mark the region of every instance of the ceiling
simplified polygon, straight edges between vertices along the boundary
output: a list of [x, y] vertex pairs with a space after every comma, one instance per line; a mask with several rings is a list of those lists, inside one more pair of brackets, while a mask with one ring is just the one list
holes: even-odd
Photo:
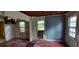
[[44, 16], [53, 15], [64, 14], [68, 12], [69, 11], [19, 11], [29, 16]]

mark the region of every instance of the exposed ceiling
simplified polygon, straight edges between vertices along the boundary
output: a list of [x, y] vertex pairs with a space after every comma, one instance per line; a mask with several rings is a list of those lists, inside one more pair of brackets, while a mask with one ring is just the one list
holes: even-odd
[[68, 12], [69, 11], [19, 11], [29, 16], [46, 16], [51, 15], [64, 14]]

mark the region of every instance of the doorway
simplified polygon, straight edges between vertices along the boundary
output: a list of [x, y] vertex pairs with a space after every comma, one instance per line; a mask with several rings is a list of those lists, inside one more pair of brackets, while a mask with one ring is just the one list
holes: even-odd
[[45, 27], [45, 21], [43, 20], [38, 20], [37, 23], [38, 27], [37, 25], [38, 35], [39, 40], [40, 39], [44, 39], [44, 35]]
[[4, 31], [4, 25], [3, 21], [0, 21], [0, 43], [4, 42], [5, 38]]

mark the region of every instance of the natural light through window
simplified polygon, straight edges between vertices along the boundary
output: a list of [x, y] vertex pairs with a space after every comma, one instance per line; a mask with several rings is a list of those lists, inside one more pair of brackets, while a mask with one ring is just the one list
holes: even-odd
[[68, 19], [68, 25], [69, 31], [68, 29], [69, 36], [75, 38], [76, 32], [76, 25], [77, 17], [75, 16], [71, 17]]
[[44, 20], [39, 20], [38, 23], [38, 30], [44, 30]]
[[19, 22], [20, 32], [25, 32], [25, 22]]

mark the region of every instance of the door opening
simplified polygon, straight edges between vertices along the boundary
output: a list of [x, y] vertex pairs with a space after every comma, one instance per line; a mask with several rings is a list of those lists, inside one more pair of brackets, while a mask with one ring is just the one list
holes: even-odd
[[43, 39], [44, 38], [44, 34], [45, 26], [45, 21], [43, 20], [38, 20], [37, 23], [38, 27], [37, 25], [38, 35], [39, 40], [40, 39]]

